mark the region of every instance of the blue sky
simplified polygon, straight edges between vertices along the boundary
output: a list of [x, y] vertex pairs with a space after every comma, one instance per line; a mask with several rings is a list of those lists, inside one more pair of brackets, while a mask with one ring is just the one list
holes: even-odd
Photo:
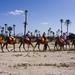
[[[56, 32], [59, 28], [60, 30], [60, 19], [62, 18], [64, 21], [64, 23], [66, 19], [70, 19], [72, 23], [71, 24], [69, 27], [69, 32], [71, 32], [75, 33], [75, 0], [0, 0], [0, 25], [3, 26], [4, 26], [5, 22], [6, 23], [11, 26], [14, 24], [16, 25], [16, 34], [19, 33], [23, 33], [24, 27], [23, 29], [24, 25], [23, 26], [24, 19], [23, 12], [26, 8], [28, 11], [28, 20], [27, 31], [29, 30], [33, 32], [34, 32], [35, 29], [38, 29], [41, 33], [45, 31], [46, 32], [47, 32], [49, 27], [53, 28], [52, 29], [52, 31]], [[67, 26], [63, 25], [63, 31], [66, 32], [66, 27]]]

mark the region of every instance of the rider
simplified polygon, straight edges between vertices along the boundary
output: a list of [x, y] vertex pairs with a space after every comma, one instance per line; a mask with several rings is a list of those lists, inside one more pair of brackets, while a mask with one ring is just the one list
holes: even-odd
[[65, 41], [67, 40], [67, 36], [66, 33], [63, 33], [63, 37]]
[[9, 37], [8, 36], [8, 32], [6, 32], [5, 36], [4, 43], [7, 43]]
[[59, 37], [59, 41], [62, 43], [65, 41], [63, 36], [62, 35]]
[[29, 31], [28, 31], [26, 35], [24, 36], [29, 40], [31, 40], [31, 35]]
[[[47, 39], [45, 31], [42, 36], [44, 39], [45, 42]], [[44, 50], [46, 50], [48, 45], [46, 42], [44, 45]]]
[[45, 41], [46, 39], [46, 33], [44, 32], [42, 36], [44, 39]]

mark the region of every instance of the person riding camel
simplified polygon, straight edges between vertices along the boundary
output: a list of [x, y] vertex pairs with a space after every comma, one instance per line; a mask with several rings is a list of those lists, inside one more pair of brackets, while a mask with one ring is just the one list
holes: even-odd
[[63, 36], [62, 35], [59, 37], [59, 41], [62, 43], [64, 43], [64, 41], [65, 41]]
[[46, 39], [46, 33], [44, 32], [42, 36], [42, 39], [45, 43]]
[[31, 35], [29, 31], [28, 31], [26, 35], [25, 34], [25, 38], [28, 40], [31, 40]]
[[65, 41], [67, 40], [67, 36], [66, 33], [63, 33], [63, 37]]
[[62, 33], [64, 34], [60, 36], [61, 40], [65, 42], [67, 41], [67, 38], [66, 33]]
[[6, 34], [4, 38], [4, 43], [7, 43], [9, 38], [8, 34]]
[[[44, 42], [48, 41], [47, 40], [46, 33], [44, 32], [42, 36], [44, 38]], [[44, 51], [47, 50], [48, 43], [44, 43], [44, 48], [43, 49]]]

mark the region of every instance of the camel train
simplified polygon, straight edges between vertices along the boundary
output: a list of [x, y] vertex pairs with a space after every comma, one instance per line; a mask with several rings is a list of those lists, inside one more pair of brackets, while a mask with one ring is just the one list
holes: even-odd
[[[35, 44], [34, 46], [32, 40], [32, 39], [30, 35], [28, 33], [24, 36], [19, 38], [19, 51], [21, 51], [21, 46], [23, 45], [24, 50], [27, 51], [25, 47], [25, 43], [26, 44], [28, 45], [28, 49], [29, 51], [30, 46], [31, 45], [33, 49], [33, 51], [37, 51], [35, 49], [38, 45], [38, 50], [41, 51], [40, 46], [42, 43], [43, 47], [43, 51], [46, 51], [48, 47], [50, 51], [51, 49], [50, 50], [49, 40], [46, 36], [45, 32], [44, 31], [43, 35], [37, 38], [36, 37]], [[9, 52], [13, 50], [16, 51], [15, 46], [17, 38], [16, 37], [11, 35], [12, 36], [7, 37], [9, 36], [6, 36], [4, 37], [0, 35], [0, 43], [2, 52], [4, 52], [4, 47], [6, 46], [7, 51]], [[71, 47], [70, 42], [70, 41], [68, 37], [67, 36], [67, 40], [66, 38], [65, 40], [63, 36], [58, 36], [53, 40], [55, 41], [54, 46], [54, 50], [59, 50], [57, 49], [61, 50], [65, 50], [64, 46], [66, 46], [66, 50], [68, 45], [69, 49], [70, 49], [70, 45]], [[72, 42], [72, 46], [74, 46], [75, 48], [75, 39], [71, 39], [73, 40], [71, 42]], [[10, 45], [8, 44], [13, 45], [13, 49], [9, 50], [8, 45]]]

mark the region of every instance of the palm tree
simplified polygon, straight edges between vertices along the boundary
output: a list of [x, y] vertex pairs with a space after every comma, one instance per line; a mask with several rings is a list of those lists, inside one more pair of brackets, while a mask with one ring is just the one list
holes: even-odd
[[10, 25], [7, 29], [9, 32], [9, 36], [11, 36], [12, 27]]
[[16, 25], [13, 24], [13, 29], [14, 35], [15, 37], [15, 29]]
[[50, 27], [48, 30], [48, 35], [50, 35], [51, 29]]
[[53, 38], [55, 34], [53, 31]]
[[67, 37], [68, 35], [68, 29], [69, 25], [71, 22], [68, 18], [65, 22], [65, 23], [67, 27]]
[[2, 27], [1, 33], [3, 36], [4, 32], [4, 27]]
[[3, 24], [5, 25], [5, 34], [7, 31], [7, 24]]
[[26, 34], [26, 30], [27, 20], [27, 14], [28, 10], [25, 10], [25, 17], [24, 28], [24, 36]]
[[34, 36], [36, 36], [38, 31], [39, 30], [35, 29], [34, 34]]
[[60, 19], [61, 25], [61, 36], [63, 32], [62, 27], [63, 19]]

